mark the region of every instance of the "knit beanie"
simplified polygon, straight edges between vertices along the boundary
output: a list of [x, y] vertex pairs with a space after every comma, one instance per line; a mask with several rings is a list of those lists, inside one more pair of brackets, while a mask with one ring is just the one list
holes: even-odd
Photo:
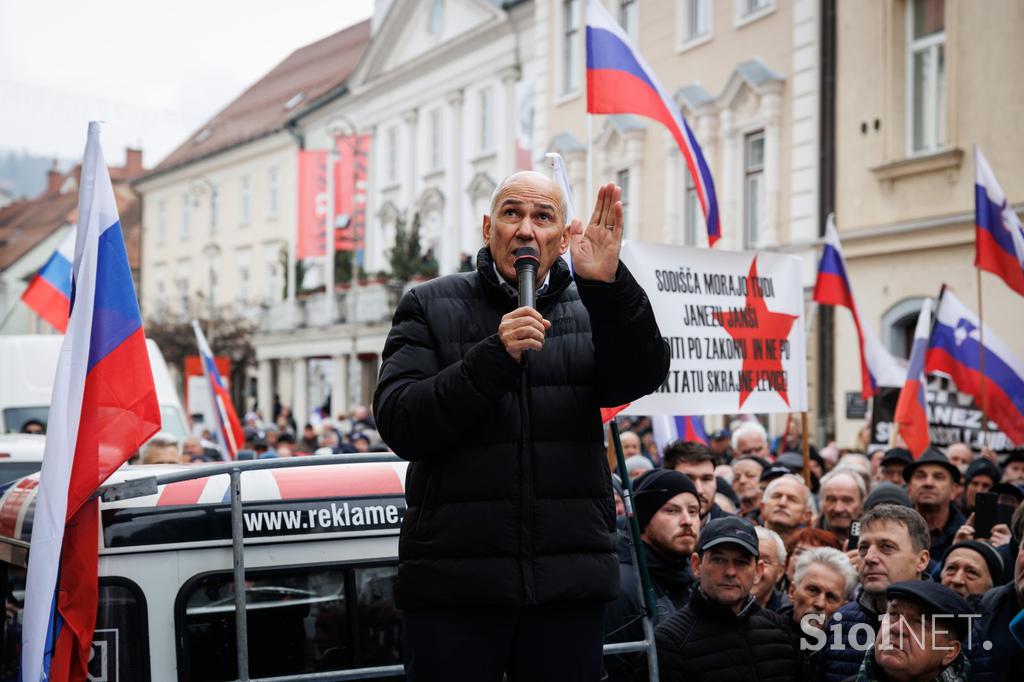
[[641, 475], [634, 483], [634, 504], [638, 523], [642, 532], [656, 512], [669, 500], [682, 493], [691, 493], [700, 504], [700, 498], [696, 487], [690, 478], [684, 474], [675, 470], [661, 469], [655, 469]]

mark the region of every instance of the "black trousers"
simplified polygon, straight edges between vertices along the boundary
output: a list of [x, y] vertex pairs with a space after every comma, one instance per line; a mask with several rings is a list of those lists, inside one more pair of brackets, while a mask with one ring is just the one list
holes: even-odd
[[604, 603], [562, 603], [549, 605], [512, 607], [470, 607], [408, 612], [403, 613], [405, 669], [408, 682], [503, 682], [597, 682], [602, 676], [602, 656]]

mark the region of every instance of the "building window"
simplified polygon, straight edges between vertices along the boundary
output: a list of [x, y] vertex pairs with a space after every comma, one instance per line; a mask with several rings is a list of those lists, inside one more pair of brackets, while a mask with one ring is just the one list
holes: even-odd
[[638, 40], [637, 36], [638, 32], [638, 0], [620, 0], [618, 16], [618, 20], [624, 31], [635, 44]]
[[244, 225], [251, 223], [252, 215], [252, 188], [251, 177], [244, 174], [241, 178], [241, 223]]
[[688, 168], [684, 166], [684, 170], [686, 179], [686, 183], [684, 211], [684, 243], [689, 246], [693, 246], [697, 245], [697, 233], [699, 216], [701, 215], [700, 206], [696, 188], [693, 178]]
[[182, 208], [181, 220], [179, 237], [181, 241], [187, 241], [189, 237], [190, 225], [190, 216], [192, 199], [189, 193], [182, 194], [182, 200], [181, 204]]
[[945, 65], [944, 60], [944, 0], [913, 0], [908, 6], [908, 47], [907, 60], [908, 76], [909, 154], [915, 154], [936, 151], [942, 147], [945, 133], [944, 78]]
[[493, 141], [492, 137], [493, 115], [493, 98], [491, 88], [485, 88], [479, 91], [479, 146], [481, 152], [492, 150]]
[[397, 127], [393, 126], [387, 129], [386, 140], [387, 138], [387, 179], [392, 183], [397, 182], [397, 172], [398, 140], [397, 141], [398, 132]]
[[431, 170], [439, 170], [442, 166], [442, 112], [440, 108], [430, 111], [430, 166]]
[[444, 4], [443, 0], [432, 0], [431, 7], [428, 16], [428, 22], [427, 29], [429, 34], [435, 36], [440, 35], [443, 26], [444, 10]]
[[167, 212], [166, 201], [162, 200], [158, 202], [157, 215], [157, 244], [163, 244], [166, 242], [167, 234]]
[[563, 0], [562, 9], [563, 37], [562, 36], [561, 93], [566, 94], [577, 92], [579, 86], [580, 50], [580, 21], [579, 0]]
[[681, 0], [679, 11], [679, 42], [683, 45], [696, 41], [711, 34], [711, 0]]
[[218, 231], [220, 224], [220, 195], [219, 186], [214, 185], [211, 187], [210, 206], [210, 223], [211, 233], [215, 233]]
[[760, 235], [760, 231], [763, 185], [764, 163], [764, 135], [763, 130], [749, 134], [745, 137], [744, 182], [744, 244], [747, 248], [757, 246]]
[[190, 308], [189, 303], [190, 262], [186, 259], [178, 262], [176, 269], [175, 283], [180, 307], [181, 314], [187, 314]]
[[276, 218], [279, 212], [280, 198], [280, 194], [279, 171], [277, 166], [271, 166], [268, 170], [267, 205], [267, 214], [268, 218]]
[[772, 0], [741, 0], [741, 17], [747, 17], [769, 9], [772, 4]]

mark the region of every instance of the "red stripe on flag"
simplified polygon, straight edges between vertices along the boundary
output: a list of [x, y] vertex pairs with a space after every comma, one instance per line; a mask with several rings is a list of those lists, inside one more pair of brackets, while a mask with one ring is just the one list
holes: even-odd
[[632, 403], [627, 403], [616, 407], [604, 407], [600, 408], [602, 424], [606, 424], [612, 420], [616, 415], [628, 407]]
[[919, 400], [922, 387], [918, 380], [908, 380], [901, 390], [895, 412], [894, 421], [899, 424], [899, 433], [915, 458], [920, 457], [930, 444], [930, 437], [926, 410]]
[[976, 226], [976, 251], [975, 266], [1001, 277], [1007, 285], [1017, 293], [1024, 296], [1024, 270], [1012, 254], [1007, 253], [995, 240], [990, 232], [982, 228]]
[[50, 680], [85, 682], [88, 675], [88, 662], [90, 657], [95, 626], [98, 600], [98, 559], [99, 501], [94, 497], [83, 505], [67, 524], [64, 535], [59, 578], [58, 609], [64, 622], [57, 640], [56, 651], [52, 659]]
[[68, 518], [109, 475], [131, 457], [142, 443], [159, 430], [161, 419], [143, 329], [139, 328], [92, 367], [86, 378], [79, 429], [68, 493]]
[[163, 489], [157, 501], [156, 506], [188, 505], [197, 503], [208, 481], [208, 478], [201, 478], [167, 484]]
[[[997, 424], [1004, 433], [1017, 445], [1024, 444], [1024, 415], [1016, 410], [1011, 399], [994, 380], [989, 379], [985, 381], [988, 417]], [[979, 407], [983, 405], [981, 394], [980, 381], [981, 376], [979, 372], [960, 363], [942, 348], [929, 348], [926, 357], [925, 368], [927, 372], [940, 372], [950, 375], [958, 390], [972, 396]]]
[[336, 497], [351, 497], [404, 494], [402, 482], [394, 468], [387, 464], [355, 464], [324, 467], [317, 467], [315, 471], [308, 467], [272, 470], [272, 474], [278, 486], [282, 500]]
[[64, 294], [56, 289], [41, 276], [36, 276], [23, 293], [21, 299], [24, 303], [58, 331], [62, 333], [66, 332], [70, 310], [70, 302]]

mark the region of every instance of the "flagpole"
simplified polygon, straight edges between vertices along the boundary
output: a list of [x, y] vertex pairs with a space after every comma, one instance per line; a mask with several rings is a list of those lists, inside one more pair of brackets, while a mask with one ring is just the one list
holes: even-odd
[[978, 305], [979, 327], [979, 366], [982, 415], [982, 448], [987, 447], [988, 423], [988, 418], [986, 384], [984, 357], [985, 352], [984, 337], [984, 329], [982, 284], [981, 269], [976, 266], [976, 274]]
[[[587, 173], [586, 184], [587, 188], [586, 193], [588, 207], [594, 204], [593, 176], [593, 137], [592, 133], [593, 127], [593, 115], [588, 113], [587, 118]], [[587, 215], [585, 211], [583, 215]]]
[[[801, 424], [802, 432], [801, 436], [802, 442], [803, 472], [804, 481], [807, 487], [811, 488], [811, 480], [810, 457], [809, 443], [808, 424], [809, 420], [807, 411], [801, 412]], [[789, 419], [787, 415], [787, 433], [788, 429]]]

